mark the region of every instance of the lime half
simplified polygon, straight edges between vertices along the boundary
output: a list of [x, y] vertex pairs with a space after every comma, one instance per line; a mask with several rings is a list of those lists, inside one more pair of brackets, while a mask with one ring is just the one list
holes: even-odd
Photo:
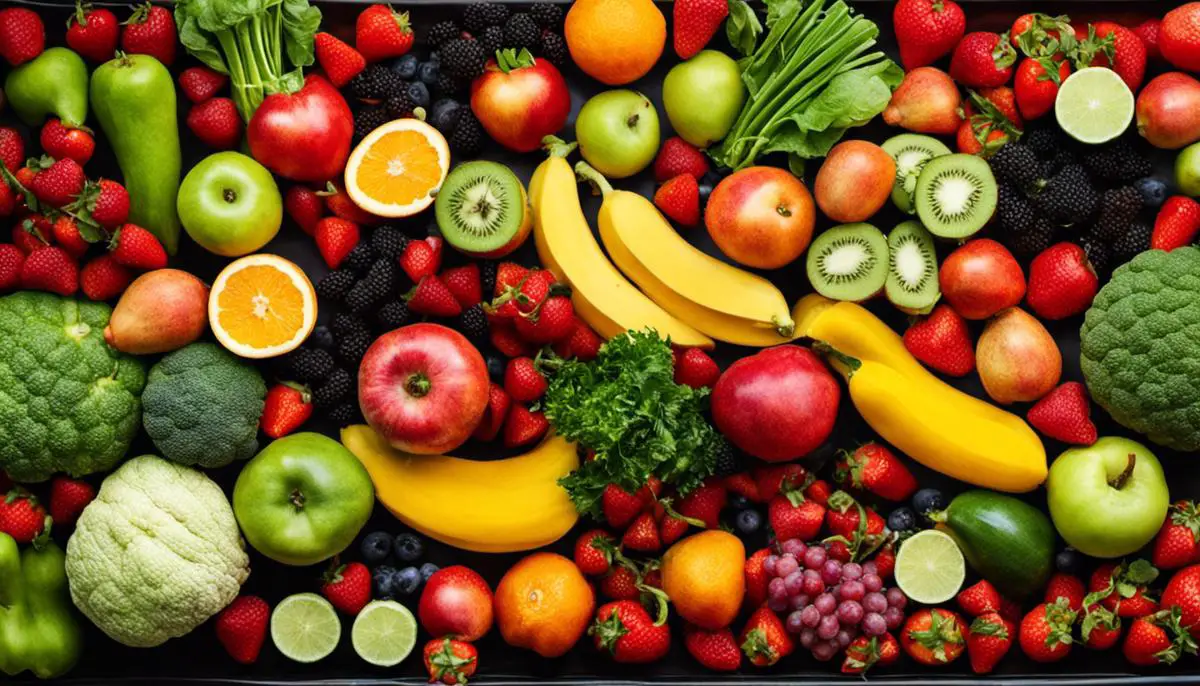
[[1097, 67], [1083, 68], [1068, 77], [1061, 85], [1055, 101], [1055, 114], [1060, 127], [1073, 138], [1083, 143], [1096, 144], [1107, 142], [1119, 136], [1129, 127], [1134, 115], [1135, 102], [1133, 94], [1123, 80], [1112, 69]]
[[955, 597], [965, 580], [965, 563], [963, 555], [954, 540], [947, 534], [937, 530], [926, 530], [918, 533], [903, 542], [896, 556], [894, 574], [897, 585], [912, 600], [919, 603], [933, 605], [945, 602]]
[[405, 606], [393, 601], [381, 601], [377, 600], [366, 605], [356, 618], [351, 631], [352, 644], [357, 654], [365, 661], [375, 666], [390, 667], [398, 664], [409, 655], [415, 646], [417, 631], [416, 621], [413, 615]]
[[341, 623], [333, 606], [321, 596], [311, 593], [302, 593], [287, 597], [277, 606], [272, 614], [270, 626], [272, 639], [277, 649], [287, 657], [297, 662], [310, 663], [318, 661], [330, 655], [338, 645], [341, 635]]

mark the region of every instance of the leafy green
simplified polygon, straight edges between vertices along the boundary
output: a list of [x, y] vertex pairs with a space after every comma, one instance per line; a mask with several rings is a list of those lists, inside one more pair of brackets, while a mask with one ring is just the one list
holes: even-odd
[[565, 361], [552, 377], [544, 401], [545, 412], [557, 433], [594, 451], [596, 457], [560, 481], [581, 513], [599, 516], [601, 495], [608, 484], [613, 483], [633, 493], [653, 475], [685, 492], [695, 487], [713, 471], [721, 438], [704, 417], [709, 389], [694, 389], [674, 382], [672, 353], [669, 344], [651, 330], [640, 332], [630, 331], [605, 343], [594, 362]]
[[729, 14], [726, 24], [726, 34], [731, 45], [743, 55], [750, 55], [754, 50], [758, 38], [762, 31], [762, 26], [754, 11], [745, 0], [729, 0]]

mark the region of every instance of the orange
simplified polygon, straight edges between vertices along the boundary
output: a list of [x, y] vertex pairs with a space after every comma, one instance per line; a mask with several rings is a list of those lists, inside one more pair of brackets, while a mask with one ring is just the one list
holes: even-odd
[[680, 540], [667, 551], [662, 560], [662, 573], [663, 589], [682, 618], [705, 629], [716, 630], [726, 627], [734, 620], [742, 604], [745, 590], [744, 568], [745, 564], [745, 547], [736, 536], [722, 530], [708, 530]]
[[622, 85], [632, 82], [645, 75], [655, 64], [663, 52], [666, 38], [666, 20], [652, 0], [577, 0], [566, 15], [564, 34], [572, 59], [585, 73], [608, 85]]
[[300, 267], [277, 255], [257, 254], [241, 258], [231, 263], [219, 274], [210, 291], [208, 305], [209, 320], [217, 340], [234, 354], [248, 358], [263, 358], [281, 355], [298, 347], [312, 331], [317, 317], [317, 303], [313, 286]]
[[592, 617], [595, 601], [592, 588], [572, 561], [558, 554], [539, 552], [525, 557], [508, 570], [496, 588], [494, 603], [496, 621], [504, 640], [514, 647], [530, 649], [546, 658], [559, 657], [571, 649], [584, 633]]
[[433, 127], [418, 119], [399, 119], [380, 126], [365, 137], [353, 151], [347, 161], [344, 178], [346, 192], [356, 206], [374, 215], [393, 218], [407, 217], [422, 211], [432, 204], [448, 173], [451, 154], [445, 138]]

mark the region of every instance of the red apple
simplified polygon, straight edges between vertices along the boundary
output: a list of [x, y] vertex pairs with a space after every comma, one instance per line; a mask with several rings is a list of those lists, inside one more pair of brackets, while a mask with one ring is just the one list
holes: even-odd
[[461, 334], [444, 326], [428, 323], [419, 323], [397, 329], [381, 336], [368, 349], [359, 367], [359, 403], [368, 424], [394, 447], [405, 452], [421, 454], [442, 454], [457, 447], [467, 440], [481, 420], [488, 401], [489, 381], [486, 365], [479, 351]]
[[1181, 148], [1200, 139], [1200, 81], [1187, 74], [1179, 72], [1171, 72], [1154, 77], [1138, 95], [1135, 108], [1137, 130], [1153, 146], [1166, 149], [1176, 149]]
[[709, 233], [721, 251], [735, 261], [750, 267], [772, 269], [784, 266], [799, 257], [810, 244], [815, 218], [813, 198], [803, 183], [789, 172], [780, 168], [757, 166], [740, 170], [723, 179], [711, 193], [705, 212], [705, 222]]
[[340, 92], [326, 78], [311, 73], [306, 77], [300, 90], [293, 93], [281, 92], [268, 95], [252, 116], [246, 128], [246, 141], [253, 157], [277, 175], [296, 181], [324, 182], [341, 177], [350, 150], [354, 127], [352, 112]]
[[813, 191], [818, 205], [823, 213], [834, 221], [844, 223], [861, 222], [873, 216], [890, 197], [896, 179], [896, 165], [892, 157], [879, 146], [863, 140], [848, 140], [840, 143], [830, 150], [815, 179]]
[[427, 582], [419, 600], [418, 615], [422, 627], [431, 635], [439, 638], [446, 636], [468, 642], [477, 641], [489, 631], [493, 623], [493, 593], [485, 580], [476, 572], [464, 566], [457, 565], [444, 568], [434, 573]]
[[976, 360], [981, 381], [989, 396], [998, 403], [1031, 402], [1039, 399], [1058, 385], [1062, 369], [1062, 358], [1054, 338], [1038, 320], [1021, 309], [1014, 307], [1000, 313], [987, 324], [977, 343]]
[[566, 123], [571, 105], [569, 88], [559, 70], [547, 60], [530, 57], [526, 51], [519, 56], [514, 50], [500, 52], [499, 60], [489, 60], [484, 73], [475, 79], [471, 87], [471, 109], [491, 138], [507, 148], [519, 152], [529, 152], [539, 149], [544, 137], [558, 132]]
[[839, 385], [820, 359], [808, 349], [793, 344], [768, 349], [736, 361], [720, 377], [713, 391], [711, 404], [714, 421], [718, 429], [738, 448], [758, 458], [771, 462], [789, 461], [806, 455], [821, 445], [830, 436], [837, 414], [841, 392]]
[[964, 244], [946, 258], [939, 272], [940, 286], [943, 296], [953, 309], [966, 319], [978, 320], [987, 318], [1006, 308], [1019, 304], [1024, 296], [1026, 287], [1024, 273], [1012, 254], [1002, 244], [990, 239], [975, 239]]

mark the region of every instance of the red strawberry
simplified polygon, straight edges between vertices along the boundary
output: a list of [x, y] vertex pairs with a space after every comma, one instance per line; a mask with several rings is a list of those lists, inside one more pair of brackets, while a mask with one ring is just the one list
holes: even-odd
[[963, 37], [965, 30], [965, 15], [960, 6], [952, 0], [899, 0], [893, 8], [893, 24], [903, 66], [907, 70], [929, 65], [950, 53]]
[[1112, 612], [1098, 605], [1092, 605], [1087, 609], [1080, 623], [1080, 635], [1086, 648], [1097, 650], [1107, 650], [1113, 647], [1119, 640], [1121, 636], [1121, 620]]
[[469, 677], [474, 675], [478, 666], [478, 651], [472, 644], [446, 637], [428, 641], [423, 650], [423, 661], [427, 672], [430, 676], [430, 683], [441, 683], [450, 686], [467, 684]]
[[359, 227], [356, 223], [337, 217], [325, 217], [318, 222], [314, 231], [314, 235], [318, 250], [329, 269], [337, 269], [348, 254], [359, 243], [360, 237]]
[[1135, 620], [1132, 624], [1122, 649], [1123, 654], [1130, 663], [1139, 666], [1171, 665], [1184, 654], [1196, 655], [1197, 651], [1196, 641], [1181, 624], [1179, 607], [1175, 607]]
[[87, 178], [80, 164], [71, 158], [64, 158], [53, 162], [37, 173], [29, 183], [28, 188], [41, 203], [57, 208], [70, 204], [75, 197], [82, 193]]
[[509, 358], [533, 354], [535, 350], [533, 346], [517, 335], [515, 329], [511, 323], [505, 321], [504, 325], [492, 324], [489, 331], [489, 340], [492, 346], [504, 355]]
[[684, 643], [688, 653], [705, 668], [713, 671], [728, 672], [736, 671], [741, 664], [742, 652], [731, 630], [726, 628], [715, 631], [705, 630], [686, 622], [684, 629]]
[[196, 66], [184, 70], [179, 77], [179, 84], [186, 97], [194, 104], [200, 104], [216, 96], [218, 92], [224, 88], [228, 82], [228, 77], [205, 66]]
[[[1023, 54], [1030, 57], [1054, 56], [1060, 60], [1066, 47], [1074, 47], [1074, 31], [1067, 16], [1051, 16], [1040, 13], [1027, 13], [1017, 18], [1010, 29], [1009, 34], [1012, 45], [1020, 49]], [[1068, 42], [1067, 46], [1062, 43], [1064, 35]]]
[[260, 427], [265, 434], [274, 439], [287, 435], [297, 430], [311, 417], [313, 410], [311, 395], [306, 387], [286, 382], [275, 384], [267, 393], [263, 410], [260, 420]]
[[16, 209], [18, 203], [18, 199], [11, 187], [0, 178], [0, 217], [9, 217]]
[[1099, 282], [1084, 250], [1075, 243], [1061, 242], [1048, 248], [1035, 257], [1030, 266], [1026, 300], [1037, 316], [1043, 319], [1054, 320], [1065, 318], [1081, 313], [1089, 307], [1099, 287]]
[[1180, 607], [1182, 625], [1188, 627], [1193, 636], [1200, 638], [1200, 565], [1192, 565], [1176, 572], [1168, 583], [1162, 597], [1162, 606], [1166, 608]]
[[659, 518], [658, 525], [658, 536], [663, 546], [668, 547], [672, 545], [686, 534], [692, 523], [676, 512], [672, 510], [666, 512]]
[[71, 158], [80, 165], [85, 165], [91, 158], [94, 152], [95, 144], [93, 137], [87, 130], [80, 128], [70, 128], [63, 125], [59, 119], [50, 117], [43, 126], [40, 133], [40, 143], [45, 153], [56, 159]]
[[1022, 60], [1017, 67], [1014, 80], [1014, 91], [1018, 109], [1024, 118], [1031, 121], [1042, 117], [1053, 109], [1061, 83], [1071, 74], [1070, 64], [1065, 59], [1056, 61], [1053, 57], [1029, 57]]
[[990, 673], [1011, 648], [1013, 636], [1012, 626], [995, 611], [978, 616], [971, 624], [967, 637], [966, 649], [973, 672], [977, 674]]
[[440, 279], [436, 276], [431, 275], [425, 277], [404, 296], [411, 312], [439, 317], [452, 317], [461, 313], [462, 309], [455, 297]]
[[537, 401], [544, 395], [547, 388], [547, 381], [534, 360], [527, 357], [518, 357], [509, 360], [505, 370], [504, 379], [504, 390], [517, 402], [528, 404]]
[[73, 50], [86, 58], [96, 62], [104, 62], [112, 59], [116, 50], [119, 33], [119, 23], [114, 13], [108, 9], [91, 7], [77, 2], [75, 12], [68, 22], [66, 37], [67, 45]]
[[767, 599], [769, 579], [764, 568], [765, 559], [774, 553], [768, 548], [764, 548], [757, 551], [748, 557], [744, 565], [745, 596], [744, 603], [747, 607], [757, 607], [762, 605]]
[[0, 532], [9, 535], [19, 544], [30, 544], [49, 530], [52, 523], [44, 508], [33, 495], [21, 489], [9, 490], [0, 504]]
[[389, 5], [375, 4], [360, 13], [356, 21], [355, 46], [367, 62], [374, 62], [384, 59], [398, 57], [407, 53], [413, 45], [414, 37], [407, 12], [395, 12]]
[[42, 215], [34, 214], [21, 219], [14, 225], [12, 233], [13, 244], [27, 255], [34, 251], [50, 244], [53, 240], [52, 223]]
[[1158, 35], [1158, 45], [1164, 59], [1175, 67], [1188, 71], [1200, 71], [1200, 3], [1188, 2], [1164, 14]]
[[1087, 389], [1079, 382], [1066, 382], [1054, 389], [1031, 407], [1027, 414], [1027, 419], [1034, 428], [1048, 437], [1067, 443], [1079, 445], [1092, 445], [1097, 439], [1097, 430], [1090, 418], [1090, 404]]
[[308, 235], [314, 235], [318, 223], [324, 216], [324, 205], [320, 197], [311, 189], [303, 185], [298, 184], [291, 187], [286, 194], [284, 200], [284, 208], [290, 218]]
[[1135, 94], [1144, 80], [1147, 57], [1146, 49], [1140, 38], [1130, 29], [1110, 21], [1102, 21], [1088, 26], [1085, 34], [1082, 26], [1078, 27], [1076, 32], [1081, 41], [1075, 55], [1079, 67], [1093, 66], [1108, 67], [1117, 73]]
[[372, 586], [371, 571], [363, 564], [357, 561], [339, 566], [336, 562], [324, 577], [321, 593], [337, 610], [350, 615], [357, 615], [371, 600]]
[[877, 574], [882, 579], [887, 579], [891, 577], [894, 571], [895, 565], [895, 551], [894, 546], [890, 543], [886, 543], [876, 554], [873, 560], [876, 564]]
[[511, 300], [515, 305], [517, 312], [524, 314], [533, 314], [544, 301], [553, 294], [552, 287], [555, 283], [556, 279], [550, 271], [536, 268], [529, 271], [517, 287], [512, 289], [501, 296], [499, 305], [503, 306], [505, 298]]
[[1094, 571], [1089, 581], [1088, 594], [1084, 604], [1089, 606], [1098, 602], [1106, 609], [1122, 617], [1136, 618], [1151, 614], [1159, 610], [1159, 605], [1148, 593], [1148, 585], [1158, 577], [1158, 570], [1144, 559], [1137, 559], [1130, 563], [1104, 562]]
[[583, 574], [590, 576], [601, 576], [609, 573], [617, 553], [615, 542], [610, 534], [601, 529], [593, 529], [582, 534], [576, 541], [574, 549], [574, 562]]
[[325, 32], [317, 32], [314, 41], [316, 60], [334, 86], [340, 89], [365, 69], [366, 61], [362, 55], [351, 46], [332, 35]]
[[37, 13], [31, 9], [19, 7], [0, 10], [0, 55], [12, 66], [17, 66], [38, 57], [45, 50], [45, 30], [41, 19]]
[[768, 503], [768, 521], [778, 540], [783, 541], [794, 539], [810, 541], [816, 538], [827, 515], [826, 508], [813, 500], [806, 500], [795, 506], [785, 495], [775, 495]]
[[635, 517], [642, 512], [646, 504], [639, 494], [632, 494], [615, 484], [608, 484], [602, 494], [601, 504], [605, 519], [609, 526], [615, 529], [625, 529]]
[[930, 314], [909, 326], [903, 337], [906, 349], [918, 360], [937, 371], [952, 376], [964, 376], [974, 370], [975, 364], [974, 349], [964, 320], [949, 304], [938, 304]]
[[60, 215], [55, 221], [52, 229], [54, 237], [56, 243], [75, 259], [79, 259], [89, 249], [90, 244], [81, 233], [79, 225], [75, 218], [68, 215]]
[[654, 196], [654, 203], [665, 216], [674, 222], [687, 227], [696, 226], [700, 220], [700, 204], [698, 183], [691, 174], [682, 174], [667, 181], [659, 187]]
[[952, 611], [934, 608], [936, 609], [922, 609], [909, 616], [900, 633], [900, 642], [906, 653], [919, 664], [936, 666], [947, 664], [957, 659], [962, 653], [966, 644], [966, 636], [969, 630], [962, 618]]
[[552, 295], [543, 300], [532, 312], [522, 313], [514, 318], [515, 330], [525, 340], [538, 345], [550, 344], [564, 339], [572, 334], [575, 328], [574, 307], [569, 297], [562, 295]]
[[485, 441], [490, 441], [495, 439], [506, 420], [509, 408], [512, 400], [502, 387], [494, 383], [490, 383], [488, 404], [485, 409], [484, 415], [472, 435], [476, 440]]
[[989, 122], [982, 122], [973, 117], [971, 119], [963, 122], [956, 133], [956, 149], [961, 153], [989, 157], [999, 148], [1009, 141], [1009, 133]]
[[194, 105], [189, 112], [186, 121], [188, 128], [206, 145], [218, 150], [235, 149], [242, 137], [242, 119], [233, 100], [225, 97], [216, 97]]
[[1145, 48], [1148, 59], [1162, 59], [1162, 54], [1159, 47], [1159, 35], [1161, 27], [1161, 20], [1157, 18], [1151, 18], [1146, 20], [1137, 26], [1130, 29], [1142, 42]]
[[215, 623], [215, 628], [218, 640], [234, 660], [242, 664], [253, 664], [257, 660], [267, 632], [270, 615], [270, 607], [264, 600], [255, 596], [239, 596], [219, 614]]
[[999, 614], [1011, 623], [1015, 625], [1022, 618], [1023, 614], [1022, 608], [1019, 603], [1008, 598], [1002, 597]]
[[10, 127], [0, 127], [0, 161], [10, 172], [15, 174], [25, 162], [25, 148], [23, 139], [18, 131]]
[[1164, 203], [1157, 215], [1151, 238], [1150, 248], [1168, 251], [1191, 244], [1200, 232], [1200, 202], [1185, 196], [1171, 196]]
[[129, 192], [119, 183], [108, 179], [101, 179], [96, 182], [88, 182], [78, 200], [69, 208], [78, 214], [85, 215], [105, 230], [112, 231], [127, 222], [130, 206]]
[[710, 478], [689, 492], [679, 502], [675, 509], [678, 514], [686, 518], [699, 521], [705, 528], [714, 529], [719, 527], [719, 517], [727, 502], [727, 492], [723, 484], [717, 479]]
[[176, 55], [176, 27], [171, 11], [164, 7], [152, 5], [147, 2], [136, 8], [131, 16], [124, 24], [125, 28], [121, 37], [121, 47], [124, 52], [132, 54], [144, 54], [152, 56], [168, 68], [172, 65]]
[[675, 351], [674, 378], [675, 383], [695, 388], [714, 387], [721, 372], [715, 361], [703, 350], [699, 348], [689, 348], [682, 351]]
[[443, 282], [450, 290], [463, 308], [468, 308], [481, 302], [483, 298], [479, 267], [477, 263], [471, 263], [466, 265], [452, 268], [445, 270], [440, 276]]
[[501, 262], [497, 268], [497, 274], [493, 293], [493, 297], [498, 297], [508, 290], [518, 288], [529, 273], [529, 269], [513, 262]]
[[662, 183], [684, 174], [691, 175], [698, 181], [711, 169], [705, 154], [678, 136], [674, 136], [664, 141], [654, 162], [654, 177], [657, 182]]
[[1167, 516], [1155, 539], [1152, 556], [1152, 564], [1159, 569], [1178, 569], [1200, 561], [1200, 512], [1194, 500], [1181, 500], [1174, 503], [1170, 508]]
[[589, 632], [597, 649], [609, 653], [617, 663], [642, 664], [658, 661], [663, 658], [670, 648], [670, 629], [665, 622], [666, 614], [662, 612], [661, 621], [654, 621], [640, 603], [630, 600], [622, 600], [608, 603], [600, 607]]
[[758, 466], [753, 471], [757, 486], [758, 497], [768, 499], [780, 494], [789, 498], [794, 504], [798, 504], [805, 499], [804, 491], [810, 484], [814, 483], [814, 479], [804, 467], [797, 463], [787, 463]]
[[74, 523], [87, 505], [91, 503], [96, 497], [96, 489], [87, 482], [62, 476], [55, 476], [51, 483], [49, 513], [55, 523], [65, 525]]
[[167, 263], [167, 255], [162, 245], [151, 232], [134, 224], [128, 223], [119, 227], [110, 240], [109, 251], [117, 262], [127, 267], [144, 271], [149, 271], [164, 268]]
[[512, 403], [504, 427], [504, 447], [513, 448], [527, 446], [539, 441], [547, 432], [549, 428], [549, 423], [542, 411], [532, 411], [520, 404]]
[[1072, 611], [1078, 612], [1083, 608], [1083, 604], [1086, 593], [1083, 582], [1078, 578], [1070, 574], [1059, 572], [1053, 575], [1047, 584], [1044, 595], [1044, 602], [1050, 604], [1057, 602], [1059, 598], [1065, 598], [1068, 606]]
[[383, 219], [358, 207], [341, 186], [330, 182], [324, 190], [316, 192], [318, 195], [324, 198], [326, 207], [333, 215], [361, 225], [375, 225], [382, 223]]
[[[845, 491], [837, 491], [829, 497], [826, 518], [826, 523], [833, 535], [844, 538], [851, 545], [870, 545], [884, 536], [885, 522], [873, 509], [863, 506]], [[860, 539], [859, 525], [862, 516], [866, 516], [866, 525]]]
[[907, 500], [917, 489], [917, 482], [908, 469], [887, 447], [875, 442], [869, 442], [852, 451], [840, 451], [835, 466], [834, 478], [840, 486], [868, 492], [884, 499], [896, 502]]
[[415, 240], [409, 241], [399, 259], [400, 266], [414, 283], [420, 282], [424, 277], [436, 274], [441, 264], [441, 240], [433, 237], [429, 237], [423, 240]]
[[49, 291], [64, 296], [73, 295], [78, 288], [78, 267], [68, 253], [56, 246], [47, 246], [37, 249], [28, 255], [23, 265], [21, 275], [21, 286], [25, 289]]
[[574, 325], [571, 335], [557, 342], [552, 346], [555, 353], [564, 359], [573, 357], [581, 361], [590, 361], [595, 359], [603, 342], [587, 323], [577, 316], [574, 319]]
[[626, 563], [614, 565], [611, 572], [601, 578], [599, 585], [600, 591], [604, 596], [613, 600], [633, 600], [640, 597], [642, 591], [637, 587], [641, 582], [637, 573]]
[[121, 295], [132, 281], [133, 275], [129, 269], [117, 262], [111, 254], [103, 254], [89, 261], [80, 272], [80, 288], [86, 297], [95, 301], [106, 301], [114, 299]]
[[0, 244], [0, 292], [15, 290], [20, 285], [21, 273], [26, 257], [25, 253], [19, 248], [12, 244]]
[[761, 667], [774, 665], [781, 659], [791, 654], [794, 650], [794, 643], [777, 615], [766, 606], [761, 606], [751, 616], [744, 627], [739, 640], [742, 650], [753, 665]]
[[1001, 596], [991, 583], [986, 580], [981, 580], [958, 593], [956, 600], [959, 606], [968, 616], [977, 617], [1000, 611]]
[[762, 503], [767, 502], [768, 498], [764, 498], [760, 493], [756, 479], [746, 472], [741, 472], [725, 477], [724, 484], [728, 491], [741, 496], [754, 503]]
[[899, 659], [900, 649], [898, 641], [889, 633], [885, 633], [881, 636], [870, 637], [864, 636], [858, 636], [847, 646], [841, 672], [847, 674], [864, 674], [874, 666], [885, 667], [895, 663]]
[[990, 104], [990, 108], [994, 108], [1008, 123], [1018, 129], [1022, 129], [1024, 124], [1016, 102], [1014, 89], [1004, 86], [998, 87], [987, 87], [979, 89], [978, 94]]
[[623, 535], [621, 543], [623, 548], [644, 553], [654, 553], [661, 550], [662, 544], [658, 531], [658, 527], [653, 514], [648, 511], [635, 518]]
[[955, 48], [951, 60], [949, 74], [960, 85], [975, 88], [1005, 85], [1011, 77], [1016, 56], [1016, 51], [1006, 38], [992, 32], [977, 31], [965, 35]]
[[673, 46], [680, 59], [687, 60], [699, 53], [711, 40], [729, 13], [729, 4], [727, 0], [676, 0], [673, 9]]

